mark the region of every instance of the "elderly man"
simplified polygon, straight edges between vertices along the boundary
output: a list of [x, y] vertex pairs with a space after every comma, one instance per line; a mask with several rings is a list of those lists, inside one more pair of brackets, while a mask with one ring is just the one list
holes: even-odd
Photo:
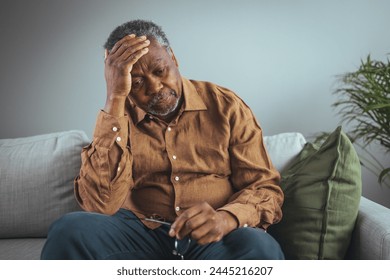
[[164, 33], [160, 27], [149, 21], [134, 20], [117, 27], [110, 35], [105, 45], [105, 76], [107, 87], [107, 96], [104, 108], [98, 115], [92, 143], [82, 150], [82, 164], [79, 176], [75, 180], [75, 193], [79, 204], [86, 211], [67, 214], [52, 225], [42, 255], [42, 259], [250, 259], [284, 259], [278, 243], [265, 231], [268, 226], [280, 220], [283, 194], [278, 184], [280, 176], [273, 166], [264, 148], [261, 129], [248, 106], [236, 95], [227, 89], [211, 83], [189, 80], [181, 76], [175, 56]]

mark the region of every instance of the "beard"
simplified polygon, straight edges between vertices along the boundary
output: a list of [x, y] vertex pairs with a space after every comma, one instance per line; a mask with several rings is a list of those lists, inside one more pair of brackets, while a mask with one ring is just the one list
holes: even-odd
[[151, 114], [153, 115], [160, 116], [164, 117], [176, 110], [177, 107], [179, 103], [179, 99], [178, 95], [175, 90], [172, 90], [172, 89], [167, 92], [166, 92], [162, 90], [157, 94], [156, 93], [148, 103], [146, 107], [146, 111]]

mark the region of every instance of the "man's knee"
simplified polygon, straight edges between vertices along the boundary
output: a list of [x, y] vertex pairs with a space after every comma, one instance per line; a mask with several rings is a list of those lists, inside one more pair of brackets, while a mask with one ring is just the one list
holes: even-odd
[[54, 222], [51, 226], [49, 230], [48, 237], [57, 237], [59, 234], [61, 237], [61, 239], [74, 238], [78, 238], [82, 235], [87, 232], [93, 231], [96, 225], [96, 220], [91, 218], [93, 214], [85, 212], [73, 212], [65, 215]]
[[234, 251], [238, 253], [244, 259], [284, 259], [284, 256], [279, 245], [275, 239], [270, 235], [261, 229], [255, 228], [240, 228], [230, 233], [227, 237], [225, 237], [224, 243], [230, 246], [234, 247]]
[[88, 241], [91, 241], [91, 233], [95, 233], [99, 232], [98, 228], [101, 223], [100, 219], [105, 216], [102, 215], [84, 212], [73, 212], [65, 215], [54, 222], [51, 226], [48, 233], [47, 240], [41, 254], [41, 259], [48, 259], [52, 258], [59, 259], [64, 259], [68, 258], [68, 252], [71, 252], [87, 245]]

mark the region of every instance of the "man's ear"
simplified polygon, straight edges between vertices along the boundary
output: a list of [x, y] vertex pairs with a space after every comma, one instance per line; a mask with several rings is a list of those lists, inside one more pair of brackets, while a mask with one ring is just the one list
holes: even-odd
[[104, 59], [106, 59], [108, 55], [108, 51], [106, 48], [104, 54]]
[[171, 56], [171, 57], [177, 67], [179, 68], [179, 64], [178, 61], [175, 56], [172, 48], [171, 47], [169, 51]]

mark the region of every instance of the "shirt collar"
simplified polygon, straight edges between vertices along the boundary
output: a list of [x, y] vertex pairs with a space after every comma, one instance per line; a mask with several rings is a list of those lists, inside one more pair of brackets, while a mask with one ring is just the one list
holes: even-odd
[[[191, 81], [183, 77], [182, 78], [183, 90], [183, 94], [184, 98], [183, 107], [181, 111], [185, 112], [186, 111], [198, 111], [207, 110], [206, 106], [198, 92], [197, 88], [191, 83]], [[142, 121], [146, 118], [150, 118], [150, 115], [141, 109], [132, 102], [130, 98], [128, 98], [129, 108], [130, 108], [129, 112], [128, 112], [133, 119], [135, 124], [137, 124]]]
[[183, 77], [182, 79], [183, 83], [183, 90], [184, 98], [183, 111], [196, 111], [207, 110], [207, 108], [205, 104], [200, 96], [198, 92], [198, 90], [191, 81]]

